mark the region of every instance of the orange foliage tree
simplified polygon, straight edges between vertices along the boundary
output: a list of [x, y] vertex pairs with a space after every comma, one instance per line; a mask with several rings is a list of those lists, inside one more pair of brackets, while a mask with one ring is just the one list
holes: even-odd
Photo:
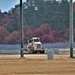
[[5, 27], [1, 26], [0, 27], [0, 44], [3, 44], [3, 40], [9, 35], [9, 33], [6, 29]]
[[24, 30], [24, 43], [26, 43], [28, 39], [29, 39], [33, 37], [33, 32], [36, 30], [31, 26], [25, 25], [24, 28], [23, 32]]
[[42, 30], [44, 34], [50, 34], [51, 30], [50, 26], [46, 23], [45, 23], [41, 25], [38, 29]]
[[62, 31], [55, 30], [51, 32], [51, 34], [54, 38], [54, 42], [63, 42], [64, 40], [64, 35], [65, 33], [66, 32]]
[[20, 33], [19, 31], [15, 31], [13, 32], [8, 36], [4, 39], [4, 43], [9, 44], [19, 44], [20, 42], [20, 36], [21, 38]]
[[52, 35], [51, 34], [50, 36], [51, 30], [50, 26], [46, 23], [43, 24], [38, 28], [37, 29], [36, 31], [35, 29], [34, 36], [40, 37], [41, 41], [41, 42], [46, 43], [53, 42], [53, 38], [54, 39]]
[[44, 35], [45, 34], [49, 35], [51, 31], [51, 30], [50, 26], [46, 23], [43, 24], [38, 28], [37, 29], [34, 33], [35, 36], [39, 36], [39, 37]]

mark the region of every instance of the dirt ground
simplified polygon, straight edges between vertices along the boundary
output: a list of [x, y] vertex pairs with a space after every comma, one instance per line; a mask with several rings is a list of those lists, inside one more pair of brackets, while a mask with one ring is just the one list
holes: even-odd
[[27, 55], [23, 58], [19, 58], [21, 57], [18, 55], [0, 55], [0, 75], [75, 75], [75, 58], [70, 58], [69, 55], [54, 55], [54, 60], [49, 60], [47, 59], [47, 55], [36, 55], [38, 56], [34, 55], [33, 56], [31, 55]]

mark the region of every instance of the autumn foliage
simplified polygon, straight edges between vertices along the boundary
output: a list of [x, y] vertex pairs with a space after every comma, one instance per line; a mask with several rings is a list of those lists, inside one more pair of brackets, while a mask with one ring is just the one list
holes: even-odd
[[[43, 23], [45, 24], [40, 25], [40, 27], [36, 29], [36, 28], [33, 27], [28, 25], [24, 26], [23, 33], [23, 37], [24, 43], [26, 43], [28, 39], [29, 39], [35, 36], [40, 38], [42, 43], [47, 43], [60, 42], [69, 42], [69, 28], [65, 29], [67, 30], [65, 31], [51, 30], [51, 28], [47, 23]], [[21, 42], [21, 38], [20, 31], [14, 31], [10, 33], [6, 30], [7, 29], [1, 26], [0, 27], [0, 44], [4, 44], [2, 43], [7, 44], [20, 44]], [[75, 34], [75, 28], [74, 30], [74, 36]]]
[[11, 33], [9, 33], [11, 34], [4, 39], [4, 43], [7, 44], [7, 43], [10, 44], [19, 44], [20, 42], [20, 37], [21, 39], [20, 32], [19, 31], [15, 31]]
[[9, 32], [7, 31], [5, 27], [0, 26], [0, 43], [3, 43], [3, 41], [9, 34]]
[[[42, 43], [46, 43], [61, 42], [69, 42], [70, 30], [69, 25], [70, 27], [69, 23], [70, 25], [69, 18], [70, 14], [69, 13], [69, 0], [25, 0], [27, 1], [23, 3], [23, 39], [24, 43], [27, 43], [27, 40], [35, 36], [40, 38]], [[21, 31], [20, 18], [20, 10], [19, 6], [21, 5], [17, 4], [19, 5], [15, 5], [15, 7], [11, 9], [7, 12], [3, 12], [3, 14], [0, 9], [0, 44], [20, 44], [21, 42], [21, 33], [20, 29]], [[73, 12], [73, 18], [74, 34], [74, 38], [75, 36], [75, 2], [73, 2], [74, 9]], [[74, 40], [75, 42], [75, 37]]]

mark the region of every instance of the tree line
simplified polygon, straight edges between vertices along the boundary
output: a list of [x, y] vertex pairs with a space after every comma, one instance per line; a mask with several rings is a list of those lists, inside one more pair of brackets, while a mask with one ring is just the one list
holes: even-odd
[[[55, 0], [28, 0], [25, 2], [23, 2], [23, 24], [24, 28], [23, 26], [24, 34], [24, 43], [26, 43], [27, 39], [28, 39], [34, 36], [40, 37], [40, 38], [43, 43], [56, 42], [68, 42], [69, 40], [69, 20], [70, 14], [69, 12], [70, 4], [68, 0], [59, 0], [61, 1]], [[20, 16], [20, 4], [16, 5], [15, 4], [15, 8], [11, 8], [8, 12], [3, 12], [3, 14], [0, 10], [0, 41], [1, 45], [3, 43], [13, 44], [18, 43], [16, 44], [20, 43]], [[75, 3], [74, 1], [73, 6], [74, 4], [74, 9], [73, 13], [74, 13], [73, 17], [74, 17], [73, 21], [74, 21], [73, 23], [74, 27], [75, 28]], [[75, 32], [75, 30], [74, 28], [74, 32]]]
[[[42, 43], [49, 43], [62, 42], [69, 42], [69, 32], [70, 28], [69, 27], [64, 31], [52, 30], [50, 26], [46, 23], [45, 23], [41, 25], [39, 25], [41, 26], [36, 29], [34, 27], [27, 25], [24, 26], [23, 30], [23, 34], [24, 38], [23, 38], [25, 45], [27, 42], [27, 40], [33, 37], [39, 37]], [[9, 31], [5, 28], [6, 27], [0, 26], [0, 44], [20, 44], [21, 42], [21, 38], [20, 31], [14, 31], [10, 33], [11, 32], [7, 32]], [[75, 36], [75, 27], [74, 29], [74, 38]], [[74, 40], [75, 42], [75, 37]]]

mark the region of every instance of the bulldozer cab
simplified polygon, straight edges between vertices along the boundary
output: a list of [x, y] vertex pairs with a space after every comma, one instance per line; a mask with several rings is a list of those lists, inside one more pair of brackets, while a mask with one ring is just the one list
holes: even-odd
[[28, 43], [36, 42], [40, 42], [40, 38], [34, 37], [32, 39], [28, 40]]

